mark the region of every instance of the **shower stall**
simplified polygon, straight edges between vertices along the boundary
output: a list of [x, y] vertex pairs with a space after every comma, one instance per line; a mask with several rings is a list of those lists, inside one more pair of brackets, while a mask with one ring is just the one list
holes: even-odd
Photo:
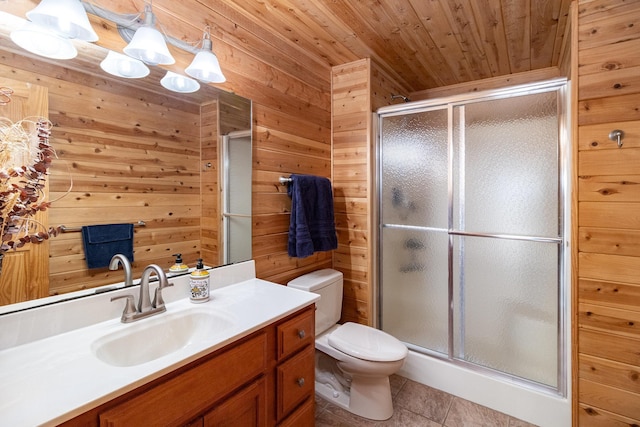
[[[406, 343], [412, 354], [407, 364], [421, 375], [416, 360], [430, 360], [444, 369], [454, 369], [522, 390], [567, 402], [568, 343], [569, 205], [569, 147], [565, 115], [566, 83], [565, 79], [497, 91], [386, 107], [378, 110], [377, 189], [379, 270], [377, 274], [378, 320], [380, 328]], [[476, 399], [466, 392], [465, 397], [491, 407], [482, 396]]]

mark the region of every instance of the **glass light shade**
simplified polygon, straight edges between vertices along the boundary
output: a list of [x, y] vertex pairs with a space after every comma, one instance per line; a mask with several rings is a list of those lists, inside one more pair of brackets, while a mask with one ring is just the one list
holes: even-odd
[[70, 59], [77, 56], [77, 51], [72, 42], [68, 39], [60, 36], [36, 24], [27, 21], [23, 27], [17, 30], [12, 31], [10, 35], [12, 41], [22, 48], [32, 53], [49, 58], [56, 59]]
[[141, 61], [113, 51], [109, 51], [109, 52], [105, 59], [100, 63], [100, 67], [106, 72], [119, 77], [130, 78], [139, 78], [146, 77], [150, 72], [149, 68]]
[[92, 28], [85, 10], [80, 0], [42, 0], [37, 7], [26, 13], [27, 18], [31, 21], [60, 35], [69, 38], [75, 38], [90, 42], [94, 42], [98, 40], [98, 36]]
[[200, 89], [200, 84], [195, 80], [170, 71], [168, 71], [166, 75], [161, 79], [161, 85], [167, 89], [175, 92], [186, 93], [191, 93], [196, 91]]
[[175, 60], [169, 51], [163, 36], [158, 30], [149, 26], [144, 26], [137, 29], [129, 44], [123, 49], [124, 53], [136, 59], [138, 59], [150, 65], [166, 64], [164, 65], [174, 64]]
[[226, 81], [226, 79], [223, 74], [216, 55], [209, 51], [203, 49], [197, 53], [194, 59], [191, 63], [184, 71], [190, 76], [206, 83], [222, 83]]

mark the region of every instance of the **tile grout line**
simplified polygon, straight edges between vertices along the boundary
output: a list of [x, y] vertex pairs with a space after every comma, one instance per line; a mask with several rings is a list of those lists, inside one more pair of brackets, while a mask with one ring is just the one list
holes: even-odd
[[455, 399], [458, 399], [458, 397], [454, 395], [450, 395], [452, 396], [452, 398], [449, 403], [445, 416], [441, 424], [442, 427], [446, 427], [446, 422], [452, 407], [454, 403]]

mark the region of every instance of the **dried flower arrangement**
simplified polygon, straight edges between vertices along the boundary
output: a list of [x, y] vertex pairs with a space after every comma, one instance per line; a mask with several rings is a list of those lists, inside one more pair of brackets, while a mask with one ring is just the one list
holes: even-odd
[[50, 202], [46, 201], [43, 190], [50, 165], [55, 153], [49, 142], [51, 123], [42, 117], [34, 120], [27, 119], [14, 123], [6, 119], [0, 119], [0, 234], [2, 238], [0, 254], [12, 249], [17, 249], [28, 243], [40, 243], [59, 233], [59, 228], [47, 227], [34, 219], [37, 212], [46, 210], [50, 206]]

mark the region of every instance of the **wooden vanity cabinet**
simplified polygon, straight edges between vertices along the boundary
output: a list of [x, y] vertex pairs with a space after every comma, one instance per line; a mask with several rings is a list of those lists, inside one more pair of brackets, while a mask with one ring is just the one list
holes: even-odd
[[174, 371], [66, 422], [62, 426], [136, 426], [149, 425], [206, 427], [221, 426], [245, 427], [269, 426], [314, 426], [314, 397], [314, 324], [315, 304], [297, 312], [215, 352]]
[[[304, 403], [309, 399], [313, 400], [315, 378], [314, 359], [315, 351], [314, 347], [315, 339], [314, 333], [315, 329], [314, 310], [308, 310], [280, 323], [276, 328], [277, 338], [277, 363], [275, 369], [276, 391], [276, 418], [278, 422], [283, 421], [295, 408]], [[313, 417], [310, 424], [301, 423], [297, 425], [313, 425]]]

